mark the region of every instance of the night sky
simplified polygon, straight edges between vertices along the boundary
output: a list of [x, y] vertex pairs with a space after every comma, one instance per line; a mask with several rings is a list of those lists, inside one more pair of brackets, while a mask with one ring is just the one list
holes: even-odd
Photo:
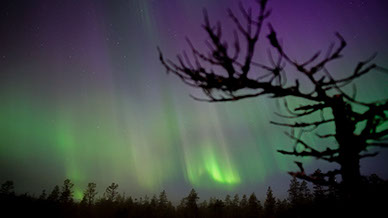
[[[206, 103], [193, 100], [189, 94], [201, 96], [201, 92], [185, 86], [178, 78], [166, 74], [158, 59], [157, 46], [170, 58], [187, 47], [185, 37], [189, 37], [198, 48], [205, 49], [205, 35], [201, 28], [203, 7], [208, 9], [211, 20], [223, 20], [225, 38], [231, 35], [233, 27], [227, 17], [226, 8], [238, 9], [236, 0], [84, 0], [0, 0], [0, 182], [13, 179], [18, 192], [40, 193], [44, 189], [51, 191], [54, 185], [61, 184], [66, 177], [75, 182], [75, 197], [80, 198], [87, 182], [96, 182], [100, 193], [112, 182], [120, 184], [119, 190], [133, 196], [157, 193], [165, 189], [172, 200], [182, 198], [194, 186], [202, 200], [211, 196], [223, 196], [227, 194], [255, 192], [261, 199], [270, 184], [277, 197], [285, 196], [290, 176], [285, 172], [297, 169], [292, 158], [277, 153], [275, 149], [291, 147], [292, 143], [283, 133], [286, 129], [269, 125], [269, 120], [281, 120], [272, 113], [279, 110], [277, 101], [265, 97], [230, 103]], [[340, 32], [349, 44], [342, 59], [330, 65], [330, 70], [337, 76], [352, 72], [358, 61], [363, 60], [378, 52], [375, 62], [388, 68], [388, 4], [386, 0], [292, 0], [270, 0], [269, 6], [274, 10], [269, 20], [276, 29], [285, 47], [295, 59], [305, 60], [318, 50], [325, 49], [335, 40], [335, 32]], [[364, 77], [357, 83], [359, 100], [370, 101], [388, 97], [388, 77], [378, 72]], [[367, 174], [375, 173], [388, 180], [388, 151], [382, 151], [378, 157], [362, 162], [362, 173]], [[266, 62], [266, 49], [270, 46], [263, 34], [255, 60]], [[306, 170], [337, 167], [305, 158]], [[242, 0], [245, 5], [255, 7], [254, 0]], [[317, 137], [306, 138], [319, 145]]]

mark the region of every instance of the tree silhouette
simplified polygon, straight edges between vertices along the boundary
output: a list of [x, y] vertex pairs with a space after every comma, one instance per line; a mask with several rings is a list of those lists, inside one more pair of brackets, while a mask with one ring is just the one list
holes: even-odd
[[220, 199], [213, 198], [213, 200], [209, 202], [208, 208], [209, 212], [209, 216], [212, 217], [224, 217], [224, 213], [226, 206], [224, 202]]
[[5, 181], [1, 186], [0, 193], [2, 195], [13, 195], [15, 194], [14, 189], [14, 185], [13, 181], [7, 180], [9, 181]]
[[228, 194], [225, 196], [224, 202], [226, 207], [230, 207], [232, 204], [231, 196]]
[[167, 195], [165, 190], [163, 190], [159, 195], [159, 200], [158, 198], [157, 205], [158, 213], [160, 217], [171, 217], [174, 212], [174, 208], [171, 201], [168, 200]]
[[268, 187], [268, 188], [264, 205], [265, 214], [265, 218], [266, 217], [270, 218], [275, 216], [276, 199], [275, 198], [273, 195], [273, 193], [271, 187]]
[[[48, 198], [58, 199], [61, 195], [59, 186], [56, 186], [49, 198], [38, 197], [32, 196], [26, 193], [22, 194], [15, 193], [13, 186], [6, 186], [11, 188], [5, 188], [10, 191], [0, 193], [0, 217], [93, 217], [97, 218], [114, 217], [157, 217], [161, 218], [180, 217], [212, 217], [232, 218], [239, 217], [243, 218], [256, 217], [291, 217], [305, 218], [316, 217], [320, 218], [329, 217], [379, 217], [385, 212], [386, 204], [386, 198], [388, 191], [388, 183], [375, 175], [370, 176], [363, 181], [372, 185], [367, 187], [369, 189], [356, 193], [368, 201], [353, 201], [350, 208], [344, 208], [342, 203], [336, 198], [329, 197], [325, 192], [322, 200], [309, 204], [304, 203], [303, 199], [306, 195], [302, 183], [295, 179], [291, 181], [290, 187], [295, 187], [296, 196], [302, 200], [297, 200], [302, 203], [289, 204], [286, 199], [282, 200], [276, 198], [273, 193], [271, 188], [268, 188], [266, 197], [263, 208], [259, 201], [253, 192], [249, 197], [243, 195], [241, 202], [236, 194], [232, 201], [230, 196], [226, 196], [224, 201], [214, 197], [210, 197], [209, 201], [204, 201], [198, 204], [199, 197], [196, 191], [192, 189], [187, 197], [184, 197], [181, 204], [176, 209], [167, 198], [166, 191], [161, 191], [159, 198], [155, 195], [150, 199], [147, 195], [138, 199], [132, 200], [132, 197], [123, 194], [119, 195], [111, 201], [106, 200], [106, 195], [100, 200], [91, 206], [87, 204], [86, 198], [80, 202], [76, 201], [69, 203], [68, 201], [58, 200], [53, 201]], [[86, 187], [85, 193], [95, 193], [95, 184], [90, 182], [87, 189]], [[69, 180], [63, 184], [66, 184], [64, 190], [71, 190], [72, 184]], [[114, 182], [112, 187], [115, 191], [118, 186]]]
[[[314, 184], [313, 189], [313, 193], [314, 201], [319, 202], [323, 201], [325, 196], [325, 191], [324, 187], [320, 184]], [[313, 175], [317, 177], [319, 177], [321, 174], [321, 172], [318, 168], [314, 173]]]
[[[180, 205], [178, 206], [178, 210], [182, 211], [184, 217], [198, 217], [198, 205], [197, 203], [199, 199], [197, 192], [193, 189], [192, 188], [188, 196], [182, 199]], [[211, 202], [212, 199], [209, 200], [209, 204], [210, 206]]]
[[[274, 28], [269, 24], [269, 31], [267, 38], [272, 49], [277, 55], [277, 59], [269, 52], [269, 64], [254, 61], [254, 56], [263, 27], [271, 12], [267, 7], [267, 0], [257, 0], [259, 9], [255, 16], [251, 9], [245, 9], [240, 3], [240, 10], [246, 25], [229, 9], [228, 15], [235, 24], [237, 29], [234, 33], [234, 41], [230, 42], [222, 38], [222, 28], [220, 23], [212, 24], [206, 11], [204, 11], [204, 23], [203, 27], [209, 38], [205, 43], [210, 50], [207, 54], [200, 51], [187, 39], [192, 57], [185, 52], [178, 55], [176, 62], [164, 58], [163, 54], [159, 48], [160, 60], [167, 71], [179, 77], [185, 84], [202, 90], [206, 98], [191, 97], [199, 101], [216, 102], [234, 101], [267, 95], [273, 98], [283, 99], [285, 108], [288, 114], [278, 114], [281, 118], [289, 119], [290, 122], [277, 122], [271, 121], [272, 124], [291, 128], [291, 133], [286, 133], [295, 143], [292, 151], [278, 150], [282, 154], [303, 157], [312, 157], [332, 163], [338, 163], [340, 168], [323, 173], [318, 177], [308, 174], [304, 170], [302, 163], [296, 162], [300, 170], [296, 172], [289, 172], [294, 176], [317, 184], [341, 187], [349, 196], [359, 187], [362, 179], [360, 173], [360, 159], [377, 156], [378, 152], [368, 153], [368, 149], [372, 147], [388, 147], [386, 139], [388, 132], [387, 123], [388, 99], [374, 102], [362, 102], [356, 99], [356, 95], [345, 93], [344, 88], [357, 79], [375, 70], [387, 71], [372, 62], [374, 56], [357, 64], [353, 72], [342, 78], [336, 78], [328, 69], [328, 64], [342, 57], [342, 52], [347, 44], [343, 37], [337, 33], [338, 45], [332, 44], [324, 55], [319, 52], [315, 53], [307, 61], [298, 61], [291, 57], [280, 42]], [[315, 134], [320, 139], [334, 138], [337, 144], [335, 148], [324, 145], [320, 147], [307, 143], [302, 137], [304, 133], [311, 132], [324, 125], [333, 126], [333, 131], [323, 135]], [[295, 108], [290, 108], [287, 102], [293, 99], [300, 99], [305, 103]], [[240, 37], [245, 41], [246, 49], [240, 49]], [[290, 76], [290, 68], [297, 72], [298, 77]], [[341, 176], [342, 180], [336, 180], [337, 175]], [[361, 112], [354, 107], [362, 107]]]
[[195, 210], [196, 212], [198, 208], [197, 203], [199, 199], [199, 197], [197, 193], [194, 189], [191, 189], [191, 190], [188, 196], [186, 197], [185, 206], [187, 208], [194, 213], [195, 213]]
[[233, 198], [232, 204], [234, 207], [238, 207], [239, 206], [240, 198], [239, 200], [239, 195], [237, 194], [235, 194]]
[[310, 190], [307, 185], [307, 182], [305, 180], [300, 183], [299, 192], [301, 196], [303, 203], [304, 204], [306, 204], [312, 201], [313, 197]]
[[114, 183], [111, 184], [111, 185], [107, 187], [105, 193], [104, 192], [104, 197], [105, 197], [107, 201], [111, 202], [115, 201], [118, 195], [118, 191], [117, 190], [118, 188], [118, 184]]
[[160, 193], [158, 201], [158, 207], [161, 208], [166, 208], [170, 206], [171, 202], [168, 200], [167, 195], [165, 190], [164, 190]]
[[63, 184], [61, 193], [59, 199], [60, 202], [64, 204], [68, 204], [73, 203], [73, 189], [74, 185], [71, 181], [70, 179], [66, 179]]
[[301, 201], [300, 185], [299, 181], [295, 178], [297, 177], [293, 177], [290, 182], [290, 183], [288, 191], [288, 201], [290, 202], [291, 206], [295, 207], [300, 204], [302, 200]]
[[286, 216], [287, 214], [287, 210], [289, 209], [289, 205], [286, 199], [280, 200], [281, 199], [277, 199], [276, 204], [276, 217], [288, 217]]
[[58, 185], [56, 185], [53, 189], [52, 191], [47, 198], [49, 201], [54, 202], [58, 201], [59, 199], [60, 194], [60, 190]]
[[257, 215], [260, 215], [261, 217], [263, 210], [263, 208], [260, 202], [257, 198], [255, 194], [256, 193], [252, 193], [249, 198], [248, 201], [248, 217], [257, 217]]
[[246, 208], [248, 205], [247, 195], [246, 197], [245, 193], [242, 197], [242, 198], [239, 205], [242, 209]]
[[47, 198], [47, 194], [45, 189], [41, 191], [43, 192], [40, 194], [38, 199], [41, 200], [46, 200]]
[[93, 205], [95, 200], [95, 196], [97, 195], [96, 186], [96, 184], [94, 183], [88, 183], [88, 185], [86, 189], [83, 194], [83, 197], [81, 203], [83, 203], [89, 206]]

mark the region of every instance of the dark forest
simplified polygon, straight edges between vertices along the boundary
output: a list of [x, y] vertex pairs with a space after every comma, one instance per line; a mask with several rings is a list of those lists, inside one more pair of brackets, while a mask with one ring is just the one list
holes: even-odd
[[249, 195], [228, 195], [223, 199], [212, 198], [208, 199], [202, 199], [193, 188], [177, 205], [173, 205], [168, 198], [168, 194], [164, 190], [158, 195], [135, 198], [119, 192], [119, 184], [113, 183], [107, 187], [104, 193], [97, 193], [95, 183], [89, 183], [83, 194], [84, 198], [80, 201], [73, 200], [73, 183], [68, 179], [60, 186], [56, 186], [50, 191], [43, 190], [39, 196], [28, 194], [16, 194], [13, 181], [7, 181], [1, 185], [0, 200], [2, 217], [113, 217], [121, 218], [134, 217], [218, 217], [222, 218], [247, 217], [269, 218], [278, 217], [301, 217], [378, 217], [385, 213], [386, 199], [388, 192], [388, 182], [375, 175], [363, 178], [363, 183], [360, 190], [354, 194], [354, 199], [350, 202], [345, 202], [336, 189], [315, 185], [310, 189], [306, 181], [294, 178], [290, 180], [287, 199], [278, 199], [272, 189], [268, 187], [266, 196], [257, 196], [253, 193]]

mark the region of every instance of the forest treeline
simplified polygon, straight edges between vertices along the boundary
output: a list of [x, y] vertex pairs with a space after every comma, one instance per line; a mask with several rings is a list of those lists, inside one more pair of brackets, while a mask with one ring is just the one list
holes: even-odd
[[310, 189], [305, 181], [300, 181], [293, 177], [289, 183], [288, 196], [284, 199], [280, 199], [275, 196], [272, 189], [268, 187], [266, 195], [262, 202], [254, 193], [241, 196], [237, 194], [233, 196], [227, 195], [224, 199], [212, 198], [200, 202], [200, 197], [194, 189], [175, 206], [169, 200], [164, 190], [158, 196], [134, 198], [118, 193], [119, 184], [113, 183], [106, 188], [105, 192], [100, 195], [97, 191], [95, 183], [89, 183], [83, 193], [83, 197], [81, 201], [74, 200], [73, 191], [74, 184], [68, 178], [64, 181], [61, 187], [57, 185], [49, 192], [44, 191], [38, 196], [27, 194], [16, 194], [13, 181], [7, 181], [2, 184], [0, 192], [1, 217], [226, 217], [261, 217], [265, 218], [284, 217], [347, 217], [352, 214], [358, 217], [377, 217], [379, 213], [384, 212], [384, 208], [387, 204], [388, 182], [374, 174], [364, 178], [363, 189], [359, 191], [357, 199], [342, 201], [338, 189], [315, 185]]

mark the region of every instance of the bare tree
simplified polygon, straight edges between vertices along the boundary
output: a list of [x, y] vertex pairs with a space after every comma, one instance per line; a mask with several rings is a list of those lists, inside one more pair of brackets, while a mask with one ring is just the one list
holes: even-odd
[[[337, 33], [338, 43], [331, 44], [325, 54], [318, 52], [305, 61], [299, 61], [292, 59], [281, 44], [273, 27], [268, 23], [269, 31], [267, 38], [272, 49], [278, 58], [274, 58], [270, 51], [268, 55], [270, 64], [265, 64], [254, 61], [254, 55], [258, 48], [257, 44], [263, 28], [271, 12], [267, 7], [267, 0], [257, 0], [259, 9], [257, 14], [253, 13], [251, 9], [246, 9], [240, 2], [240, 9], [243, 19], [239, 19], [232, 11], [228, 10], [229, 16], [236, 26], [234, 33], [234, 40], [230, 41], [222, 39], [222, 30], [220, 22], [212, 24], [205, 10], [203, 27], [209, 38], [205, 42], [210, 51], [206, 54], [200, 51], [187, 39], [190, 50], [190, 56], [185, 52], [178, 54], [175, 62], [165, 58], [159, 48], [160, 60], [167, 71], [177, 76], [186, 84], [192, 87], [201, 88], [206, 98], [191, 97], [198, 101], [217, 102], [234, 101], [266, 95], [283, 100], [288, 114], [277, 114], [290, 121], [286, 123], [276, 122], [271, 121], [272, 124], [292, 128], [287, 134], [294, 142], [294, 149], [290, 151], [278, 150], [281, 154], [303, 157], [312, 157], [326, 161], [339, 164], [340, 168], [316, 175], [305, 173], [302, 163], [296, 162], [301, 171], [289, 173], [294, 176], [317, 184], [344, 187], [348, 194], [361, 183], [360, 166], [360, 159], [377, 156], [377, 152], [371, 153], [367, 151], [370, 147], [388, 147], [387, 139], [388, 129], [382, 125], [387, 122], [388, 99], [368, 103], [357, 100], [355, 95], [347, 94], [343, 88], [359, 78], [375, 70], [386, 72], [386, 70], [371, 62], [374, 56], [357, 64], [353, 72], [342, 78], [334, 78], [327, 67], [328, 64], [342, 57], [342, 52], [347, 44], [343, 37]], [[302, 139], [302, 133], [311, 132], [326, 124], [332, 124], [334, 128], [333, 133], [322, 135], [316, 133], [316, 137], [323, 139], [332, 137], [336, 142], [336, 148], [324, 145], [311, 145]], [[296, 98], [305, 100], [305, 104], [295, 108], [290, 108], [286, 101], [290, 98]], [[291, 82], [289, 69], [296, 71], [299, 77]], [[317, 113], [320, 118], [313, 122], [306, 122], [306, 118], [316, 117]], [[245, 49], [240, 49], [240, 37], [244, 40]], [[365, 108], [360, 112], [354, 109], [355, 105]], [[337, 174], [342, 177], [341, 183], [335, 179]], [[361, 131], [356, 131], [358, 125], [363, 127]], [[297, 145], [303, 147], [302, 151], [296, 148]]]

